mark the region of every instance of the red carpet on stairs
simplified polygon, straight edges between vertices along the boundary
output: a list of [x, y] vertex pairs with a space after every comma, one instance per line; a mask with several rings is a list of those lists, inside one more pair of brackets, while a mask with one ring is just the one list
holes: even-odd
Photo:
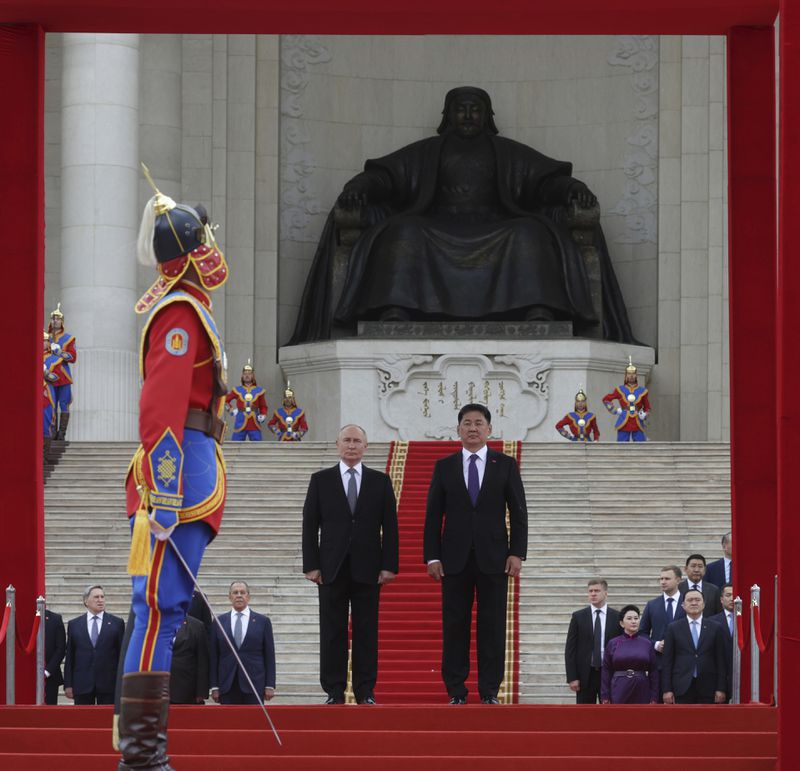
[[[649, 769], [670, 769], [700, 766], [706, 771], [764, 771], [775, 768], [776, 742], [776, 709], [762, 706], [624, 706], [524, 705], [502, 706], [296, 706], [269, 708], [284, 745], [278, 746], [259, 708], [206, 706], [171, 708], [168, 750], [176, 771], [253, 771], [266, 768], [282, 771], [330, 769], [340, 771], [365, 763], [378, 763], [391, 771], [418, 770], [443, 763], [457, 763], [460, 768], [479, 771], [499, 763], [505, 770], [604, 771], [641, 763]], [[0, 770], [9, 771], [112, 771], [118, 757], [111, 748], [111, 707], [0, 707]]]
[[[422, 546], [427, 493], [435, 462], [461, 449], [461, 442], [392, 442], [386, 470], [394, 484], [397, 498], [400, 539], [400, 572], [394, 582], [382, 590], [379, 629], [379, 672], [375, 695], [379, 704], [443, 704], [449, 699], [441, 677], [441, 586], [429, 578], [423, 561]], [[518, 702], [518, 581], [512, 581], [509, 587], [509, 605], [507, 619], [506, 676], [499, 695], [501, 703]], [[477, 699], [475, 612], [473, 608], [473, 620], [470, 675], [467, 684], [472, 700]], [[519, 462], [520, 442], [491, 441], [492, 449], [512, 455]]]

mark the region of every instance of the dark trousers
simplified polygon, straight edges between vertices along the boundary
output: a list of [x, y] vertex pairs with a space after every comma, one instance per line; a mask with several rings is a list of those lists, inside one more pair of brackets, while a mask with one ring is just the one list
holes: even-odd
[[114, 693], [100, 693], [93, 690], [91, 693], [79, 695], [75, 693], [74, 702], [75, 705], [109, 705], [114, 704]]
[[446, 574], [442, 581], [442, 627], [443, 639], [442, 662], [442, 676], [449, 695], [466, 698], [468, 691], [465, 684], [470, 668], [470, 636], [473, 601], [477, 595], [477, 650], [479, 694], [481, 698], [496, 697], [504, 675], [506, 631], [506, 609], [508, 578], [505, 574], [484, 574], [479, 570], [473, 550], [463, 571], [457, 574]]
[[601, 677], [601, 669], [590, 668], [589, 680], [585, 686], [582, 684], [580, 689], [576, 694], [576, 704], [595, 704], [599, 700]]
[[55, 681], [54, 677], [50, 677], [45, 680], [45, 705], [56, 705], [58, 702], [58, 696], [60, 685]]
[[263, 704], [263, 699], [257, 698], [253, 692], [248, 687], [246, 691], [242, 690], [239, 685], [238, 678], [239, 673], [237, 668], [237, 672], [234, 675], [233, 682], [230, 690], [225, 693], [220, 693], [220, 703], [234, 705], [252, 705]]
[[714, 704], [714, 693], [705, 693], [698, 688], [697, 679], [693, 677], [690, 687], [685, 693], [680, 695], [675, 694], [675, 702], [679, 704]]
[[380, 587], [376, 580], [375, 584], [367, 584], [354, 581], [351, 577], [349, 559], [346, 558], [334, 580], [330, 583], [319, 585], [320, 631], [320, 682], [323, 689], [331, 698], [342, 699], [346, 688], [348, 663], [348, 616], [352, 617], [352, 675], [353, 691], [357, 701], [372, 696], [377, 677], [378, 659], [378, 616]]

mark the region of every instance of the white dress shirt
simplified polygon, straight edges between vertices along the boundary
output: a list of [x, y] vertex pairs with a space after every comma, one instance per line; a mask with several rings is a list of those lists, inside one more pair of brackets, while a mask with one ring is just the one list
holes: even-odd
[[697, 622], [698, 646], [700, 642], [701, 637], [703, 616], [702, 613], [697, 619], [693, 619], [687, 616], [687, 620], [689, 624], [689, 628], [691, 633], [692, 626], [692, 622], [695, 621]]
[[477, 455], [479, 460], [475, 461], [478, 473], [479, 489], [482, 484], [486, 466], [488, 447], [489, 446], [485, 445], [481, 448], [473, 453], [465, 448], [462, 448], [463, 471], [465, 486], [469, 487], [468, 479], [470, 463], [470, 459], [473, 454]]
[[[349, 483], [351, 476], [349, 473], [351, 467], [344, 463], [344, 461], [340, 460], [339, 465], [340, 474], [342, 479], [345, 495], [347, 495]], [[352, 467], [355, 471], [356, 486], [357, 494], [360, 494], [360, 490], [362, 478], [362, 463], [360, 462]]]
[[589, 606], [592, 614], [592, 628], [593, 630], [596, 617], [596, 611], [600, 609], [600, 620], [601, 628], [600, 647], [601, 645], [600, 656], [602, 661], [604, 655], [605, 643], [605, 635], [608, 605], [606, 604], [598, 608], [592, 605]]
[[[250, 609], [249, 611], [249, 606], [242, 610], [242, 643], [246, 636], [249, 623]], [[238, 611], [232, 608], [230, 612], [230, 618], [231, 640], [235, 644], [234, 633], [235, 635], [235, 627]], [[211, 683], [210, 690], [219, 690], [218, 684]]]
[[670, 595], [665, 592], [662, 594], [665, 612], [666, 612], [669, 606], [668, 600], [670, 597], [673, 599], [672, 608], [672, 614], [673, 620], [675, 620], [678, 609], [680, 606], [680, 591], [676, 591], [674, 595]]
[[95, 614], [88, 610], [86, 616], [87, 625], [87, 629], [90, 640], [92, 633], [92, 628], [94, 624], [93, 620], [92, 620], [95, 615], [98, 617], [97, 628], [98, 636], [102, 630], [103, 619], [104, 615], [104, 611]]

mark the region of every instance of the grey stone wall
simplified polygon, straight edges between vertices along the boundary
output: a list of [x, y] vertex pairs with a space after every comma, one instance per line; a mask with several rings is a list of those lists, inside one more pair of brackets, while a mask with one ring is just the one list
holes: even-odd
[[[605, 37], [311, 36], [141, 35], [139, 152], [168, 194], [209, 206], [233, 270], [228, 285], [214, 296], [215, 312], [226, 338], [232, 382], [248, 357], [253, 358], [261, 383], [270, 390], [270, 406], [276, 405], [284, 378], [277, 364], [277, 348], [291, 336], [300, 297], [324, 220], [343, 184], [362, 168], [364, 161], [434, 133], [447, 89], [467, 83], [485, 87], [492, 96], [500, 133], [574, 165], [574, 173], [598, 194], [607, 241], [638, 340], [657, 349], [650, 382], [654, 404], [650, 435], [655, 439], [725, 439], [728, 434], [727, 275], [726, 253], [724, 39], [632, 36]], [[47, 36], [46, 131], [46, 306], [49, 310], [61, 294], [60, 166], [62, 37]], [[153, 280], [149, 270], [138, 270], [141, 291]], [[151, 192], [143, 181], [138, 187], [142, 206]]]

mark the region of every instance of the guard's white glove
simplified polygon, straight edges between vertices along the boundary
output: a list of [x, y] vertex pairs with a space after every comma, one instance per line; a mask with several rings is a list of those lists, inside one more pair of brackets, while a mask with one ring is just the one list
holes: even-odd
[[256, 418], [257, 422], [260, 424], [261, 424], [265, 421], [266, 417], [265, 415], [261, 414], [259, 414]]
[[238, 408], [234, 406], [234, 407], [231, 408], [231, 413], [234, 417], [239, 414], [237, 413], [239, 412]]
[[52, 352], [54, 355], [58, 355], [61, 351], [61, 347], [58, 343], [54, 342], [50, 345], [51, 354]]
[[640, 409], [638, 413], [640, 419], [642, 420], [646, 420], [648, 413], [642, 409]]
[[619, 415], [623, 412], [622, 408], [618, 406], [615, 411], [615, 414]]

